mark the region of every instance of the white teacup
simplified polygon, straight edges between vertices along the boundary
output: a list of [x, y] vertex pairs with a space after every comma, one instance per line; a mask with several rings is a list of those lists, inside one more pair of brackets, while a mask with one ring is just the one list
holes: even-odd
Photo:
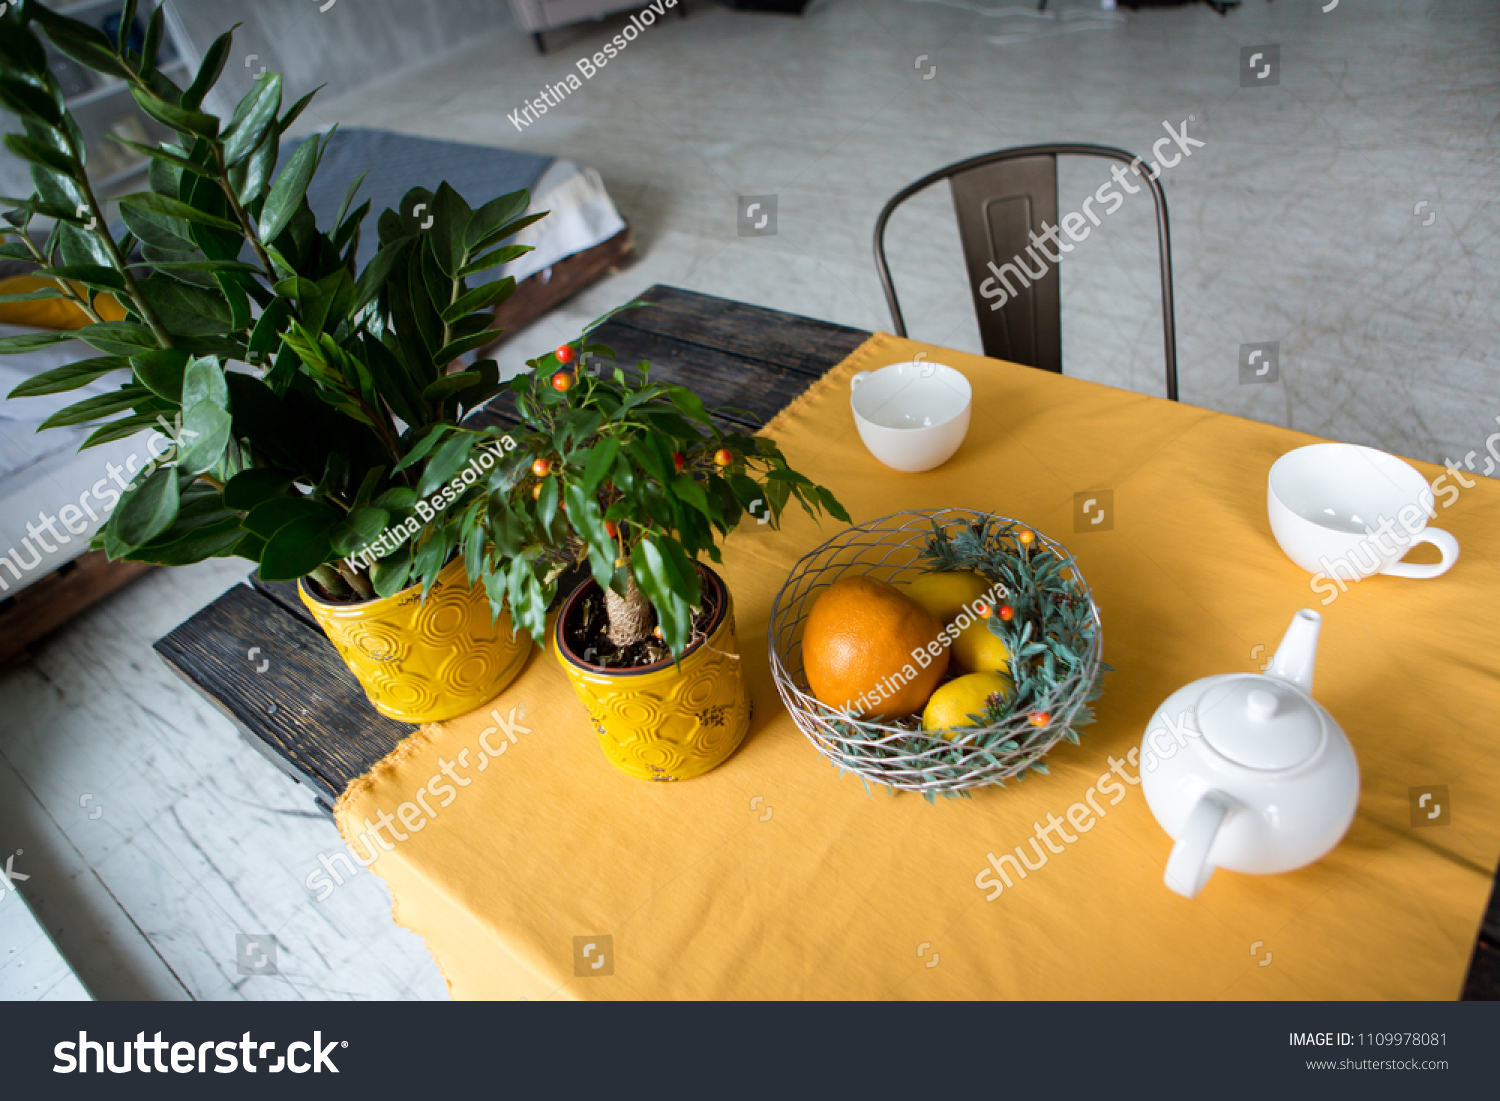
[[970, 422], [972, 391], [967, 379], [954, 368], [924, 360], [897, 363], [872, 372], [858, 372], [851, 380], [851, 408], [863, 443], [878, 460], [897, 470], [909, 473], [930, 470], [949, 460], [963, 442]]
[[[1270, 470], [1267, 497], [1269, 517], [1276, 540], [1292, 560], [1307, 571], [1343, 581], [1354, 581], [1377, 574], [1423, 579], [1441, 576], [1451, 568], [1459, 555], [1458, 541], [1448, 532], [1426, 526], [1435, 513], [1433, 490], [1415, 468], [1394, 456], [1375, 449], [1343, 443], [1325, 443], [1296, 448], [1281, 457]], [[1410, 548], [1423, 541], [1437, 546], [1443, 559], [1433, 565], [1400, 562]]]

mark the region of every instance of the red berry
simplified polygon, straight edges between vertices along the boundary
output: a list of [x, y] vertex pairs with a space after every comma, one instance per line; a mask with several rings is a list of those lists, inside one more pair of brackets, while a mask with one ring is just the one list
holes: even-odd
[[1014, 616], [1014, 610], [1010, 605], [1007, 604], [1000, 606], [999, 613], [1000, 618], [1004, 621], [1010, 621]]
[[611, 520], [605, 520], [603, 525], [608, 536], [612, 538], [616, 537], [618, 533], [618, 526], [616, 522]]
[[672, 452], [672, 458], [675, 470], [680, 472], [686, 466], [686, 461], [683, 455], [677, 452]]
[[558, 361], [563, 364], [571, 363], [574, 359], [576, 354], [572, 344], [565, 344], [560, 346], [556, 349], [555, 356]]
[[549, 459], [543, 458], [537, 458], [533, 463], [531, 468], [534, 475], [538, 477], [545, 477], [549, 474], [551, 467], [551, 463]]
[[728, 449], [720, 449], [713, 455], [713, 461], [720, 467], [727, 467], [733, 462], [734, 456]]
[[1047, 712], [1039, 712], [1030, 714], [1029, 719], [1030, 724], [1038, 728], [1047, 726], [1051, 721], [1051, 715]]
[[567, 372], [559, 371], [552, 376], [552, 385], [555, 390], [561, 393], [565, 393], [573, 387], [574, 383], [574, 379], [573, 375]]
[[987, 603], [981, 602], [974, 606], [974, 611], [977, 617], [982, 619], [988, 617], [991, 613], [991, 607]]

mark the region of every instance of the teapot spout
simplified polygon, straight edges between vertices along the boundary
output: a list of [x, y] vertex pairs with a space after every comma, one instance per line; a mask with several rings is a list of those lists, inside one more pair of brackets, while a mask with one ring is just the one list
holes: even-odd
[[1321, 625], [1321, 614], [1311, 609], [1302, 609], [1296, 613], [1273, 658], [1268, 671], [1269, 675], [1289, 683], [1311, 696], [1316, 653]]

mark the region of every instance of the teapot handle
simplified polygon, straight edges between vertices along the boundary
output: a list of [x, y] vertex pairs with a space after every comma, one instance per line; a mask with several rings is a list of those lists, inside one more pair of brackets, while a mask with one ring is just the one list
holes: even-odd
[[1215, 868], [1207, 861], [1213, 841], [1231, 806], [1229, 799], [1223, 793], [1211, 790], [1204, 794], [1190, 811], [1180, 836], [1169, 857], [1165, 871], [1164, 882], [1170, 889], [1187, 898], [1192, 898], [1202, 890]]

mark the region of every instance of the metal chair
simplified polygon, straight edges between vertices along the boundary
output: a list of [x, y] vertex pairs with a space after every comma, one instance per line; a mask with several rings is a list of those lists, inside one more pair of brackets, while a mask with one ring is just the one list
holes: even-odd
[[[1061, 373], [1061, 319], [1057, 265], [1036, 255], [1037, 237], [1043, 237], [1042, 254], [1047, 255], [1043, 226], [1051, 224], [1050, 239], [1057, 240], [1058, 208], [1056, 159], [1059, 155], [1100, 157], [1139, 167], [1127, 179], [1139, 178], [1150, 189], [1156, 208], [1160, 259], [1167, 398], [1178, 400], [1174, 319], [1168, 217], [1163, 189], [1137, 157], [1120, 149], [1084, 144], [1033, 145], [995, 152], [948, 165], [901, 190], [882, 209], [874, 230], [874, 257], [897, 335], [907, 335], [885, 255], [884, 236], [889, 217], [900, 204], [936, 182], [949, 180], [985, 355]], [[1086, 200], [1084, 212], [1096, 226], [1100, 223]], [[1028, 248], [1031, 260], [1043, 269], [1037, 277], [1027, 264]], [[1096, 196], [1093, 200], [1104, 206], [1108, 200]]]

